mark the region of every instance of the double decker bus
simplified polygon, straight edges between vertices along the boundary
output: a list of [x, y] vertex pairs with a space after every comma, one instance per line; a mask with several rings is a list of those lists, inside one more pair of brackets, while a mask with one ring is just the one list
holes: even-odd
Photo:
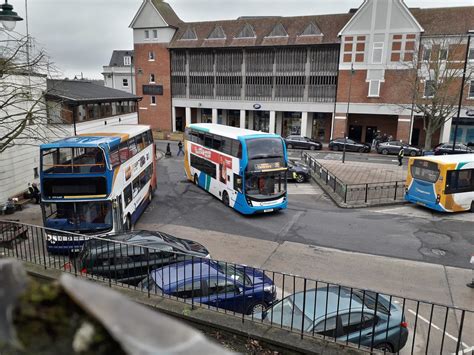
[[[150, 127], [142, 125], [119, 125], [106, 127], [97, 132], [84, 134], [67, 138], [40, 146], [40, 159], [41, 202], [44, 227], [88, 235], [103, 235], [131, 229], [151, 200], [156, 186], [155, 145]], [[73, 240], [59, 235], [48, 235], [47, 246], [49, 251], [76, 251], [86, 238]]]
[[469, 211], [474, 212], [474, 154], [459, 154], [457, 155], [431, 156], [427, 157], [411, 158], [408, 165], [408, 172], [405, 189], [406, 187], [405, 200], [442, 212], [450, 212]]
[[244, 214], [253, 214], [259, 212], [270, 212], [285, 209], [287, 205], [287, 156], [286, 149], [283, 139], [278, 135], [243, 129], [216, 124], [191, 124], [186, 128], [185, 137], [185, 154], [184, 165], [187, 178], [219, 199], [226, 205]]

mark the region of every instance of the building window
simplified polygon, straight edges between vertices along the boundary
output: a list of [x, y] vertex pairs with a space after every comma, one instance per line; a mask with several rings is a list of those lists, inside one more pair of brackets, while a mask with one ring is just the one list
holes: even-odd
[[151, 105], [156, 105], [156, 96], [151, 96]]
[[156, 39], [158, 38], [158, 32], [155, 28], [153, 31], [153, 38]]
[[377, 42], [373, 44], [372, 61], [373, 64], [380, 64], [382, 63], [383, 55], [383, 42]]
[[439, 51], [439, 60], [446, 61], [448, 57], [448, 50], [444, 48], [441, 48]]
[[123, 79], [122, 84], [123, 87], [128, 87], [129, 86], [128, 81], [128, 79]]
[[149, 39], [149, 30], [145, 30], [144, 32], [145, 36], [145, 39]]
[[470, 48], [469, 50], [468, 59], [470, 61], [474, 61], [474, 48]]
[[369, 83], [369, 91], [368, 96], [371, 97], [379, 97], [380, 89], [380, 81], [378, 80], [370, 80]]
[[149, 59], [149, 61], [154, 61], [155, 59], [155, 55], [153, 51], [149, 51], [148, 57]]
[[425, 83], [424, 97], [429, 98], [433, 97], [435, 94], [436, 87], [435, 85], [435, 81], [433, 80], [426, 80]]
[[34, 177], [35, 179], [39, 177], [38, 168], [39, 167], [35, 167], [34, 170]]
[[131, 64], [131, 56], [124, 56], [124, 66], [130, 66]]
[[423, 52], [423, 61], [430, 61], [431, 53], [431, 49], [432, 48], [424, 47]]
[[155, 83], [155, 74], [150, 74], [150, 83]]
[[468, 98], [473, 99], [474, 99], [474, 80], [471, 80], [470, 82], [470, 86]]

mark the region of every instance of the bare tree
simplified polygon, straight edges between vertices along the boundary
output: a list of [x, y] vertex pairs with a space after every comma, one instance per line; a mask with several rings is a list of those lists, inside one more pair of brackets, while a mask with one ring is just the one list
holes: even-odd
[[48, 112], [45, 97], [47, 93], [46, 79], [55, 73], [54, 68], [45, 52], [34, 48], [32, 44], [32, 39], [20, 35], [16, 33], [10, 34], [3, 33], [0, 42], [0, 153], [16, 145], [37, 145], [56, 136], [64, 135], [63, 129], [56, 125], [50, 125], [48, 121]]
[[[412, 68], [417, 68], [416, 75], [411, 76], [410, 88], [413, 99], [412, 105], [403, 105], [413, 109], [415, 115], [423, 116], [423, 128], [425, 132], [424, 150], [431, 150], [433, 134], [438, 130], [448, 121], [456, 115], [458, 107], [464, 64], [465, 51], [468, 50], [466, 46], [466, 38], [442, 36], [423, 40], [419, 56], [414, 56], [413, 62], [409, 64]], [[469, 82], [472, 70], [468, 65], [465, 84]]]

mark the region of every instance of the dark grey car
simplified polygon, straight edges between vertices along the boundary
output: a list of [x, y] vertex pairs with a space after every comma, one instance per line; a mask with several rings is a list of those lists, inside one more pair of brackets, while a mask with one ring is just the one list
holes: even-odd
[[385, 154], [383, 155], [392, 154], [398, 154], [402, 146], [403, 146], [404, 152], [405, 155], [414, 156], [420, 155], [422, 154], [422, 150], [413, 146], [408, 145], [408, 144], [398, 141], [390, 141], [388, 142], [380, 143], [377, 148], [377, 152], [380, 154]]
[[303, 137], [294, 135], [290, 135], [285, 138], [286, 148], [290, 149], [294, 148], [299, 149], [322, 150], [322, 143], [318, 142], [307, 137]]

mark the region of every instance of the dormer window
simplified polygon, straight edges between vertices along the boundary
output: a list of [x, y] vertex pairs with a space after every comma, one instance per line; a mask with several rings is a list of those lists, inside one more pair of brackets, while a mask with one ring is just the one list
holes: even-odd
[[158, 38], [158, 32], [155, 28], [153, 31], [153, 38], [156, 39]]
[[249, 24], [245, 24], [245, 25], [238, 34], [235, 38], [255, 38], [256, 36], [252, 26]]
[[226, 37], [225, 33], [221, 26], [216, 26], [213, 30], [209, 35], [207, 39], [225, 39]]
[[187, 28], [183, 35], [181, 36], [180, 40], [197, 40], [197, 36], [193, 28]]
[[317, 25], [313, 23], [309, 23], [302, 33], [301, 32], [300, 36], [307, 36], [322, 35], [322, 33], [318, 26], [315, 26]]
[[288, 37], [288, 33], [286, 31], [284, 27], [281, 23], [276, 24], [274, 27], [267, 37]]
[[131, 64], [131, 56], [124, 56], [124, 66], [130, 66]]
[[382, 42], [375, 42], [373, 45], [372, 59], [372, 63], [375, 64], [382, 64], [383, 56], [383, 51], [384, 43]]
[[146, 40], [150, 38], [150, 35], [149, 30], [145, 30], [144, 33], [145, 38]]

